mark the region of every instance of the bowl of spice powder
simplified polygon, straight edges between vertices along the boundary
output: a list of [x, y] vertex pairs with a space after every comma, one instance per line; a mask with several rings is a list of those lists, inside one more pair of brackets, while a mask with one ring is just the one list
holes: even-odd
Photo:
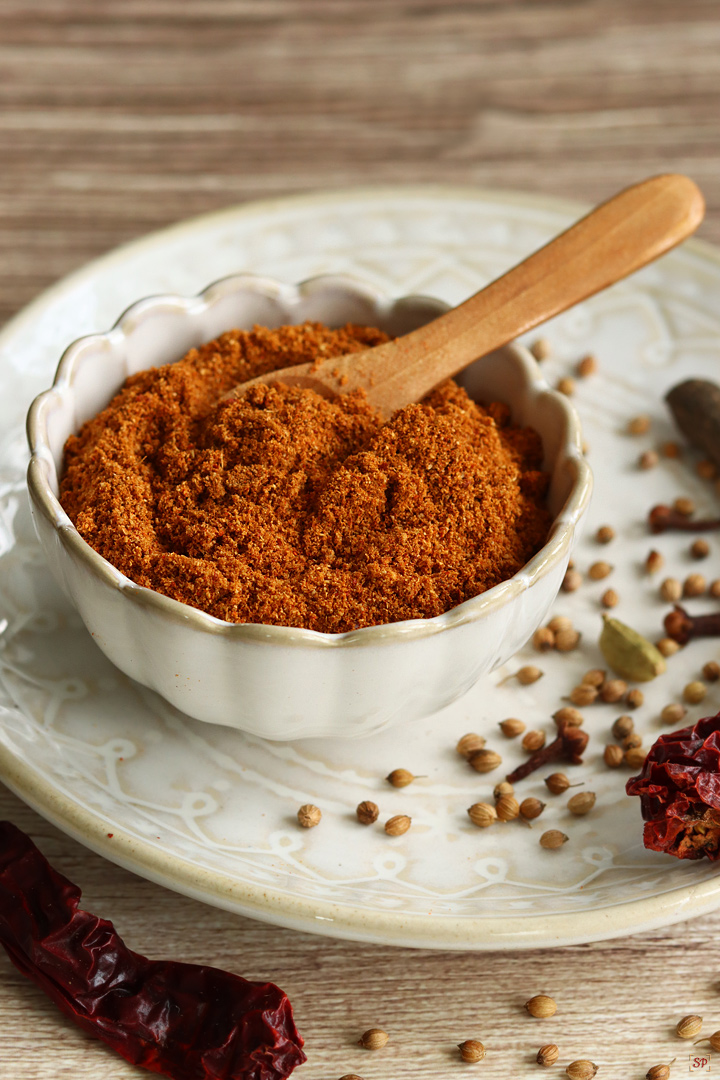
[[540, 624], [559, 589], [592, 488], [576, 415], [565, 396], [549, 389], [528, 350], [512, 345], [481, 359], [423, 399], [382, 421], [360, 391], [327, 400], [309, 389], [259, 384], [240, 397], [224, 399], [227, 390], [259, 374], [311, 360], [365, 349], [420, 326], [446, 309], [442, 302], [422, 297], [392, 298], [353, 277], [328, 275], [294, 286], [250, 275], [236, 275], [214, 284], [196, 298], [165, 296], [139, 301], [107, 332], [78, 340], [64, 352], [52, 388], [34, 400], [27, 422], [32, 455], [27, 476], [35, 526], [52, 571], [79, 611], [95, 642], [121, 670], [190, 716], [274, 739], [368, 734], [400, 721], [425, 717], [450, 703], [514, 653]]

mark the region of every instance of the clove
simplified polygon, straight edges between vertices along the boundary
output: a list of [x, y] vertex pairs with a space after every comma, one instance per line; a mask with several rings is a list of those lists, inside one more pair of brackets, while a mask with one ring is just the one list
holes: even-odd
[[526, 777], [536, 770], [553, 761], [562, 759], [574, 764], [582, 764], [582, 755], [587, 745], [589, 736], [582, 728], [563, 720], [558, 726], [558, 737], [552, 742], [535, 753], [525, 762], [519, 766], [506, 778], [509, 783], [513, 784]]
[[697, 616], [691, 616], [681, 605], [675, 605], [674, 610], [667, 615], [664, 621], [664, 626], [668, 636], [681, 645], [685, 645], [692, 639], [696, 637], [703, 637], [720, 636], [720, 612]]
[[720, 519], [694, 519], [680, 513], [671, 507], [661, 504], [652, 508], [648, 516], [648, 521], [651, 532], [656, 533], [673, 530], [679, 530], [692, 532], [705, 531], [720, 529]]

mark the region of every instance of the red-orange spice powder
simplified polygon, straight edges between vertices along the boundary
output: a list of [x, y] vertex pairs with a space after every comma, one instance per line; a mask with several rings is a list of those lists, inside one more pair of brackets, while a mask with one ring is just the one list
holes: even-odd
[[327, 400], [310, 390], [259, 384], [241, 398], [218, 401], [228, 389], [261, 373], [314, 359], [361, 350], [388, 339], [380, 330], [352, 325], [337, 330], [308, 322], [300, 326], [230, 332], [190, 352], [177, 363], [131, 376], [109, 406], [67, 442], [60, 501], [86, 541], [132, 580], [230, 622], [277, 624], [333, 632], [439, 614], [513, 575], [545, 542], [551, 519], [543, 501], [547, 485], [539, 436], [531, 429], [511, 426], [507, 406], [495, 403], [482, 408], [451, 380], [383, 423], [360, 392]]

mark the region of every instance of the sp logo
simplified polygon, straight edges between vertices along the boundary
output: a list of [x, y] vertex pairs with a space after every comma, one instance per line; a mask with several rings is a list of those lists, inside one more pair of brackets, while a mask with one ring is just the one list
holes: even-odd
[[705, 1076], [710, 1075], [711, 1071], [711, 1061], [709, 1057], [704, 1055], [691, 1055], [689, 1061], [689, 1070], [690, 1074], [695, 1075], [699, 1074]]

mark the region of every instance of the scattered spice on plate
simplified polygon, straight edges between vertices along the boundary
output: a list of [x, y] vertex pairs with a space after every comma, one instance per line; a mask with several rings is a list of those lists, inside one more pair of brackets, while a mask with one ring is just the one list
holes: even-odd
[[545, 803], [534, 797], [528, 797], [521, 802], [519, 808], [521, 816], [526, 820], [534, 820], [540, 816], [545, 808]]
[[481, 773], [487, 773], [492, 771], [499, 767], [502, 763], [502, 758], [497, 752], [487, 749], [482, 749], [472, 754], [469, 759], [469, 763], [474, 770]]
[[572, 651], [577, 648], [581, 639], [581, 633], [574, 629], [566, 629], [558, 631], [555, 635], [555, 649], [559, 652], [563, 653]]
[[495, 807], [498, 819], [503, 822], [514, 820], [520, 815], [520, 807], [518, 802], [514, 796], [510, 795], [502, 795], [496, 802]]
[[659, 456], [656, 450], [646, 450], [639, 456], [638, 463], [639, 467], [644, 470], [648, 470], [657, 467], [659, 460]]
[[645, 847], [681, 858], [696, 859], [707, 857], [714, 861], [720, 858], [720, 714], [702, 719], [692, 726], [660, 736], [648, 752], [639, 775], [631, 778], [626, 785], [627, 794], [640, 796], [642, 816], [645, 822], [643, 836]]
[[609, 588], [602, 593], [600, 600], [602, 606], [608, 609], [611, 609], [617, 606], [620, 600], [619, 595], [616, 590]]
[[320, 809], [316, 806], [312, 804], [304, 804], [297, 812], [297, 819], [299, 824], [304, 828], [308, 829], [316, 826], [320, 823], [322, 816]]
[[562, 847], [570, 839], [567, 835], [558, 830], [547, 830], [540, 838], [539, 842], [542, 847], [548, 850], [556, 850]]
[[628, 423], [627, 430], [630, 435], [637, 436], [646, 434], [650, 429], [651, 424], [650, 417], [646, 415], [639, 415], [632, 418]]
[[610, 525], [604, 525], [597, 529], [595, 537], [597, 542], [603, 544], [609, 544], [615, 537], [615, 531]]
[[533, 754], [529, 759], [514, 770], [507, 777], [508, 782], [514, 784], [550, 762], [554, 760], [563, 759], [575, 764], [582, 764], [582, 755], [587, 745], [589, 737], [587, 733], [577, 726], [563, 723], [558, 726], [558, 735], [554, 740]]
[[37, 985], [85, 1032], [102, 1040], [131, 1063], [178, 1080], [258, 1080], [284, 1080], [306, 1060], [287, 996], [276, 985], [249, 981], [216, 968], [178, 962], [149, 960], [127, 947], [111, 923], [80, 909], [81, 890], [52, 868], [27, 835], [8, 822], [0, 822], [0, 940], [14, 965]]
[[546, 735], [544, 731], [540, 730], [531, 730], [526, 733], [522, 740], [522, 747], [526, 752], [533, 753], [542, 748], [546, 742]]
[[692, 544], [690, 548], [690, 553], [693, 558], [699, 560], [707, 558], [710, 552], [710, 547], [707, 541], [701, 538], [697, 538]]
[[394, 769], [386, 778], [386, 781], [392, 786], [396, 788], [403, 788], [411, 784], [417, 777], [407, 770], [402, 768]]
[[543, 671], [534, 665], [525, 665], [518, 670], [514, 676], [521, 685], [530, 685], [536, 682], [543, 677]]
[[498, 723], [503, 735], [508, 738], [514, 738], [525, 732], [526, 726], [524, 722], [517, 718], [508, 718]]
[[675, 602], [681, 598], [682, 594], [682, 584], [677, 578], [666, 578], [661, 584], [659, 588], [660, 598], [667, 602]]
[[598, 369], [598, 361], [594, 354], [587, 354], [578, 361], [576, 368], [577, 375], [582, 378], [585, 378], [596, 373]]
[[626, 694], [628, 689], [627, 684], [623, 679], [612, 679], [604, 682], [600, 689], [600, 697], [603, 702], [613, 704], [621, 700]]
[[573, 396], [576, 390], [576, 384], [574, 379], [568, 375], [559, 379], [556, 388], [559, 392], [567, 396]]
[[476, 1063], [484, 1059], [486, 1053], [485, 1048], [482, 1042], [474, 1040], [467, 1040], [458, 1045], [461, 1059], [467, 1063]]
[[601, 560], [593, 563], [589, 568], [588, 575], [592, 580], [601, 580], [609, 576], [613, 569], [612, 565], [605, 561]]
[[624, 753], [622, 748], [615, 744], [607, 744], [603, 753], [603, 758], [606, 765], [611, 768], [617, 768], [623, 763], [624, 757]]
[[469, 807], [467, 811], [469, 818], [474, 825], [480, 828], [486, 828], [496, 823], [498, 819], [498, 815], [495, 807], [487, 803], [480, 802]]
[[620, 715], [614, 722], [612, 726], [612, 733], [615, 738], [621, 740], [627, 738], [634, 730], [634, 722], [633, 718], [627, 715]]
[[572, 592], [577, 590], [582, 584], [582, 575], [576, 569], [568, 569], [563, 579], [561, 587], [564, 592]]
[[496, 801], [502, 797], [508, 795], [514, 795], [514, 786], [506, 781], [502, 781], [495, 785], [493, 792], [493, 796]]
[[709, 682], [717, 682], [720, 678], [720, 665], [715, 661], [710, 661], [703, 665], [702, 671], [703, 677]]
[[359, 822], [364, 825], [370, 825], [375, 823], [379, 816], [379, 808], [375, 803], [369, 800], [366, 800], [359, 803], [356, 809], [356, 815]]
[[693, 705], [701, 703], [704, 699], [707, 693], [707, 687], [701, 680], [694, 680], [687, 684], [683, 690], [683, 696], [684, 700]]
[[549, 358], [553, 354], [553, 349], [550, 341], [546, 338], [537, 338], [530, 346], [530, 351], [535, 359], [539, 362]]
[[538, 651], [545, 652], [554, 649], [556, 644], [556, 638], [554, 632], [547, 627], [539, 627], [535, 632], [532, 639], [533, 647]]
[[594, 807], [596, 800], [595, 792], [585, 791], [579, 792], [570, 798], [567, 805], [568, 810], [575, 816], [584, 816]]
[[683, 720], [688, 710], [681, 703], [671, 703], [663, 707], [660, 715], [662, 723], [669, 724], [676, 724]]
[[387, 835], [395, 837], [402, 835], [408, 831], [411, 825], [411, 818], [406, 815], [395, 815], [388, 820], [385, 824], [384, 829]]
[[653, 644], [636, 631], [619, 620], [603, 614], [603, 627], [599, 641], [599, 647], [606, 661], [616, 674], [629, 681], [638, 682], [649, 681], [665, 671], [667, 666], [664, 658]]
[[460, 738], [456, 746], [457, 753], [467, 760], [477, 751], [484, 748], [487, 740], [482, 736], [475, 733], [468, 733]]
[[665, 637], [658, 641], [656, 646], [663, 657], [667, 658], [676, 654], [681, 647], [679, 643], [671, 638]]
[[658, 1064], [652, 1067], [647, 1071], [645, 1080], [669, 1080], [671, 1074], [670, 1067], [673, 1062], [665, 1064]]
[[703, 595], [707, 588], [707, 582], [704, 576], [698, 573], [694, 573], [687, 576], [683, 583], [683, 597], [695, 597]]
[[625, 696], [625, 705], [633, 710], [641, 707], [644, 703], [644, 694], [639, 688], [631, 688]]
[[692, 616], [682, 607], [676, 604], [673, 611], [666, 616], [664, 622], [664, 627], [668, 636], [680, 645], [685, 645], [695, 637], [720, 636], [720, 612], [714, 612], [706, 615]]
[[558, 728], [563, 724], [574, 726], [582, 726], [584, 721], [583, 716], [578, 709], [570, 706], [565, 706], [553, 712], [553, 718]]
[[664, 565], [664, 556], [658, 551], [652, 548], [645, 559], [645, 569], [648, 574], [653, 574], [660, 570]]

